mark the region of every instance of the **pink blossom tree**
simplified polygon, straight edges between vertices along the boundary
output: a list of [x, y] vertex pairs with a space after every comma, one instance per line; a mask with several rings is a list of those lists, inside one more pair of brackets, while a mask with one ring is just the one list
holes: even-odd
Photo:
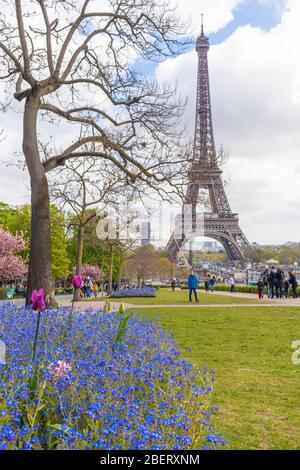
[[91, 278], [91, 279], [95, 281], [99, 281], [103, 279], [104, 275], [104, 273], [99, 267], [91, 265], [85, 265], [82, 269], [82, 276], [86, 276]]
[[25, 248], [25, 242], [22, 236], [18, 235], [14, 236], [0, 228], [0, 281], [4, 281], [13, 279], [18, 278], [24, 276], [27, 272], [27, 268], [25, 264], [21, 258], [16, 255]]

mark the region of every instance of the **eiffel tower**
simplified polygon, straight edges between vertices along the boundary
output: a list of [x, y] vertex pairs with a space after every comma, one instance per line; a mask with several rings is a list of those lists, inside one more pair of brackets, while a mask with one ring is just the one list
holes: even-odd
[[[238, 214], [232, 212], [225, 190], [216, 152], [214, 139], [210, 92], [208, 63], [209, 39], [205, 36], [202, 16], [201, 35], [197, 38], [196, 47], [198, 58], [198, 72], [195, 131], [193, 155], [192, 163], [188, 174], [189, 182], [185, 200], [185, 207], [190, 207], [191, 219], [191, 230], [187, 234], [183, 227], [186, 210], [177, 218], [177, 222], [182, 223], [182, 230], [179, 237], [177, 229], [173, 234], [168, 243], [166, 250], [171, 254], [173, 259], [177, 259], [182, 246], [192, 239], [198, 236], [203, 236], [215, 239], [223, 245], [231, 261], [245, 261], [251, 253], [251, 246], [240, 227]], [[200, 191], [205, 191], [208, 197], [211, 212], [197, 215], [197, 207]], [[192, 265], [192, 254], [190, 250], [190, 265]]]

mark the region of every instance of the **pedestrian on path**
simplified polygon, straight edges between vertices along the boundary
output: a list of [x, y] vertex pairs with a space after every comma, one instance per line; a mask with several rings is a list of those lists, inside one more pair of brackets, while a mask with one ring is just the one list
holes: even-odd
[[258, 291], [259, 299], [263, 299], [264, 297], [264, 281], [262, 277], [260, 277], [257, 283], [258, 289]]
[[209, 293], [210, 281], [210, 275], [209, 273], [205, 281], [205, 287], [206, 293]]
[[269, 272], [270, 271], [266, 270], [262, 273], [262, 276], [265, 288], [266, 288], [269, 299], [271, 296], [269, 284], [268, 277], [269, 279]]
[[275, 288], [277, 275], [277, 271], [275, 267], [273, 266], [269, 274], [269, 279], [268, 277], [269, 282], [270, 296], [273, 300], [274, 298], [275, 292]]
[[287, 279], [284, 281], [284, 285], [285, 297], [286, 299], [289, 298], [289, 294], [290, 286], [289, 282]]
[[275, 284], [276, 298], [282, 298], [283, 296], [283, 292], [285, 276], [283, 270], [279, 268], [278, 269], [276, 275]]
[[194, 292], [195, 299], [198, 304], [199, 302], [197, 293], [198, 283], [198, 279], [193, 270], [192, 269], [191, 273], [188, 278], [189, 297], [189, 301], [192, 302], [192, 295]]
[[231, 276], [229, 283], [230, 281], [230, 289], [231, 293], [233, 293], [235, 288], [235, 280], [233, 276]]
[[99, 287], [97, 283], [95, 282], [93, 285], [93, 293], [95, 298], [99, 297], [98, 296], [99, 291]]
[[212, 277], [210, 280], [210, 289], [212, 293], [214, 292], [216, 284], [216, 278], [217, 277], [213, 276]]
[[293, 293], [293, 298], [298, 298], [297, 290], [298, 286], [298, 284], [297, 279], [294, 273], [290, 271], [289, 274], [290, 278], [289, 279], [289, 284], [291, 285]]

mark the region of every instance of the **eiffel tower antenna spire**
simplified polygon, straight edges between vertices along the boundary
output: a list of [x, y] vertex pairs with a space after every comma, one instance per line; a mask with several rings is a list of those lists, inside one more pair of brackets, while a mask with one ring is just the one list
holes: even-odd
[[201, 17], [201, 35], [204, 35], [204, 15], [202, 12]]

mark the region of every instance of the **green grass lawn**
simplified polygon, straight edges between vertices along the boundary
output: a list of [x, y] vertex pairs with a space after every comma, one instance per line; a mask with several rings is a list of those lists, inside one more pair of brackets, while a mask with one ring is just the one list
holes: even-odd
[[[300, 449], [300, 366], [293, 366], [291, 358], [293, 341], [300, 340], [300, 308], [292, 307], [281, 308], [277, 307], [245, 307], [241, 310], [237, 307], [229, 307], [225, 309], [213, 307], [207, 310], [203, 309], [165, 308], [151, 309], [147, 312], [143, 309], [134, 309], [134, 311], [159, 319], [164, 327], [173, 333], [182, 350], [183, 356], [198, 367], [205, 365], [217, 371], [217, 379], [212, 403], [220, 407], [220, 411], [215, 419], [216, 429], [229, 439], [231, 449]], [[192, 348], [191, 352], [186, 348]]]
[[[117, 299], [111, 298], [111, 301], [123, 301], [126, 303], [138, 305], [180, 305], [189, 304], [189, 292], [186, 290], [177, 290], [173, 292], [169, 289], [160, 289], [157, 293], [156, 297], [152, 298], [127, 298]], [[259, 301], [255, 295], [253, 295], [253, 299], [242, 298], [231, 296], [226, 296], [218, 294], [205, 293], [204, 291], [198, 291], [198, 296], [200, 304], [204, 305], [211, 304], [241, 304], [258, 303]]]

